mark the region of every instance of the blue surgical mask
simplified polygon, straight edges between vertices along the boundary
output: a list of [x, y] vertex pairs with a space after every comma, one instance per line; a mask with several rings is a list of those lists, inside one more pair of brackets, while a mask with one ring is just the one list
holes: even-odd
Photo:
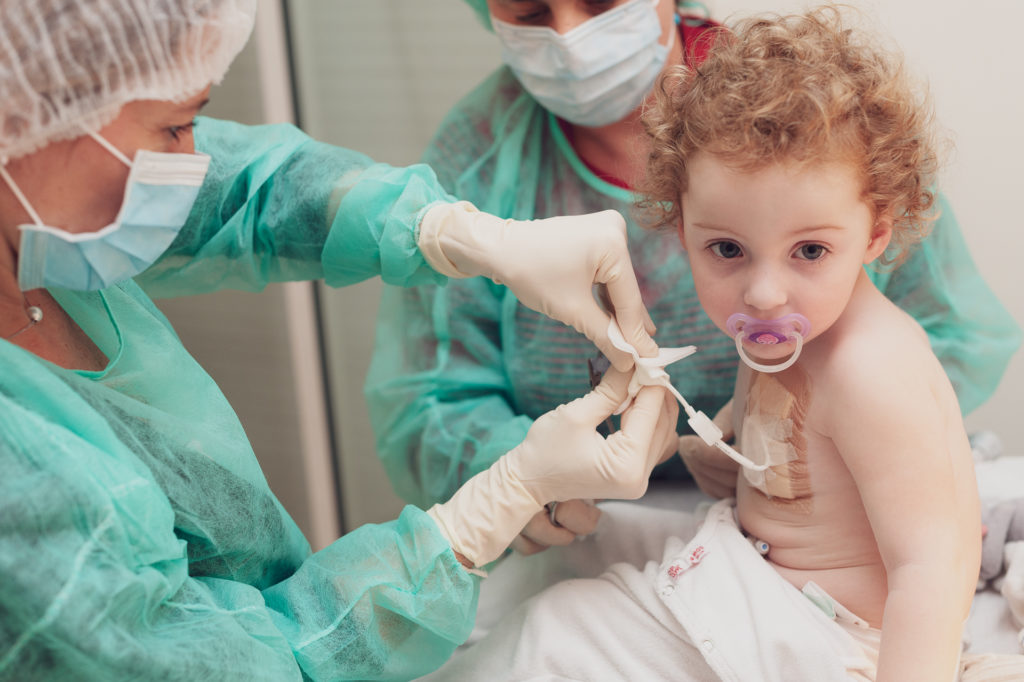
[[25, 291], [42, 287], [55, 287], [83, 291], [103, 289], [136, 276], [147, 268], [168, 248], [185, 224], [208, 169], [210, 157], [204, 154], [169, 153], [139, 150], [132, 161], [97, 133], [88, 134], [130, 168], [122, 205], [114, 222], [95, 232], [72, 233], [45, 224], [0, 163], [0, 174], [35, 223], [18, 226], [21, 232], [18, 260], [19, 287]]
[[548, 27], [514, 25], [491, 17], [494, 29], [502, 44], [502, 57], [525, 89], [544, 107], [559, 117], [577, 125], [591, 127], [607, 125], [622, 119], [639, 106], [651, 90], [666, 61], [675, 39], [675, 30], [670, 31], [668, 45], [658, 43], [663, 29], [655, 9], [659, 0], [632, 0], [588, 20], [563, 35]]

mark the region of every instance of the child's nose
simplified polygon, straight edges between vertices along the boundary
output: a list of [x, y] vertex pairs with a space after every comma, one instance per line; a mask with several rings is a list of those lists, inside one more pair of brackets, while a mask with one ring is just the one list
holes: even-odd
[[753, 271], [744, 293], [744, 303], [758, 310], [765, 311], [772, 311], [785, 305], [788, 299], [782, 279], [777, 274], [766, 268], [760, 268]]

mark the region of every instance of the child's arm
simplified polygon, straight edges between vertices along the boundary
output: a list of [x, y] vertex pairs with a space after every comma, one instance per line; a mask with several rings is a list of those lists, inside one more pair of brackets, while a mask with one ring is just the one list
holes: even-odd
[[857, 484], [885, 566], [888, 580], [877, 681], [954, 680], [962, 630], [976, 585], [980, 555], [980, 514], [973, 468], [958, 411], [951, 414], [947, 393], [953, 393], [924, 358], [890, 356], [883, 359], [876, 355], [844, 366], [853, 368], [832, 385], [832, 394], [824, 397], [829, 433]]

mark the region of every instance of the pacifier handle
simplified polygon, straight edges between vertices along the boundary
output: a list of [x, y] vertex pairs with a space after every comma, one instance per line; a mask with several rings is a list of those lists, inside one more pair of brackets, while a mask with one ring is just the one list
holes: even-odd
[[792, 355], [784, 362], [777, 365], [766, 365], [755, 361], [746, 354], [743, 348], [742, 334], [738, 334], [735, 338], [737, 351], [744, 363], [753, 369], [765, 373], [776, 373], [789, 368], [795, 363], [801, 352], [803, 344], [803, 336], [799, 333], [787, 335], [787, 339], [795, 339], [797, 345]]

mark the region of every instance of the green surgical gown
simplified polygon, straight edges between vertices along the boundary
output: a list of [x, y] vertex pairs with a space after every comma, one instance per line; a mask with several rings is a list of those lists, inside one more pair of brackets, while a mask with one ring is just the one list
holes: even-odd
[[[423, 505], [447, 498], [467, 479], [523, 440], [532, 420], [589, 389], [587, 359], [596, 355], [593, 345], [576, 331], [522, 306], [507, 288], [479, 278], [402, 290], [386, 286], [377, 323], [376, 347], [365, 389], [379, 454], [397, 492], [407, 501]], [[733, 341], [715, 327], [701, 309], [685, 257], [674, 231], [646, 231], [637, 225], [633, 193], [596, 176], [576, 154], [557, 120], [522, 89], [507, 67], [500, 69], [451, 110], [423, 157], [451, 193], [499, 216], [524, 219], [616, 209], [627, 217], [630, 252], [645, 302], [658, 328], [655, 338], [661, 346], [697, 345], [698, 353], [667, 368], [674, 385], [694, 406], [712, 416], [731, 396], [738, 361]], [[994, 390], [1020, 340], [1020, 331], [974, 267], [950, 207], [940, 198], [941, 216], [930, 235], [900, 268], [890, 273], [870, 273], [880, 289], [921, 323], [951, 379], [965, 414], [983, 402]], [[687, 475], [679, 458], [673, 458], [655, 474], [669, 479]], [[679, 433], [691, 432], [681, 418]]]
[[272, 281], [323, 276], [338, 285], [381, 273], [395, 285], [435, 280], [416, 249], [412, 233], [425, 204], [447, 198], [426, 166], [398, 169], [375, 165], [362, 155], [314, 142], [290, 126], [247, 127], [203, 118], [196, 130], [197, 148], [212, 155], [210, 174], [186, 227], [162, 260], [137, 279], [97, 292], [50, 291], [110, 361], [103, 372], [64, 370], [4, 340], [0, 347], [0, 680], [266, 680], [411, 679], [438, 667], [471, 632], [479, 582], [460, 566], [445, 539], [423, 511], [407, 506], [397, 521], [358, 528], [316, 554], [269, 488], [236, 415], [210, 377], [192, 359], [149, 296], [204, 292], [223, 287], [258, 289]]

